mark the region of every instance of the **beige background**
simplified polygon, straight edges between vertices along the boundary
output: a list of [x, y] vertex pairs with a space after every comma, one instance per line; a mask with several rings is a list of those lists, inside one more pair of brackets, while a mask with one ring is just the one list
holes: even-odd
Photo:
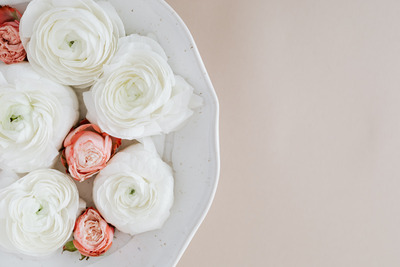
[[245, 1], [225, 0], [167, 0], [186, 22], [194, 37], [219, 98], [220, 108], [221, 173], [219, 186], [212, 208], [177, 267], [266, 266], [400, 266], [400, 33], [400, 1], [344, 0], [258, 0]]

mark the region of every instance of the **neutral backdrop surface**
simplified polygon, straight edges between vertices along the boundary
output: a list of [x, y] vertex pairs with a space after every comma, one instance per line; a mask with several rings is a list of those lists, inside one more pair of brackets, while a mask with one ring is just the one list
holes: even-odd
[[333, 266], [400, 266], [400, 5], [400, 1], [350, 0], [247, 0], [166, 0], [183, 19], [192, 33], [218, 95], [220, 104], [221, 173], [219, 187], [211, 210], [179, 263], [177, 267], [305, 266]]

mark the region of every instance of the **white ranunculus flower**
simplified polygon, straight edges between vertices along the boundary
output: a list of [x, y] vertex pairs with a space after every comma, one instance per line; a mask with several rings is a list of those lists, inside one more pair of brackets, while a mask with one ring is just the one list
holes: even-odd
[[198, 106], [201, 98], [193, 94], [193, 89], [181, 76], [175, 76], [167, 62], [167, 57], [161, 46], [151, 38], [137, 35], [131, 35], [120, 39], [117, 52], [109, 64], [104, 67], [104, 74], [93, 86], [90, 91], [84, 93], [84, 101], [88, 111], [87, 118], [93, 123], [99, 125], [102, 130], [113, 136], [130, 140], [153, 135], [168, 133], [177, 129], [193, 113], [192, 109]]
[[111, 224], [121, 231], [132, 235], [160, 228], [169, 216], [169, 211], [173, 203], [173, 176], [171, 167], [163, 162], [157, 153], [152, 142], [148, 140], [142, 144], [136, 144], [129, 147], [118, 153], [112, 158], [107, 167], [100, 171], [94, 182], [93, 193], [93, 199], [97, 208], [105, 219]]
[[112, 5], [104, 1], [96, 2], [92, 0], [33, 0], [28, 6], [20, 22], [20, 35], [30, 62], [36, 71], [62, 84], [75, 86], [83, 88], [91, 85], [102, 73], [103, 64], [107, 63], [114, 54], [117, 47], [118, 38], [125, 35], [122, 22]]
[[48, 256], [66, 243], [70, 237], [74, 228], [75, 220], [80, 207], [80, 202], [78, 190], [75, 184], [70, 177], [56, 170], [48, 169], [40, 169], [32, 172], [7, 187], [0, 190], [0, 245], [7, 251], [12, 252], [16, 252], [32, 256]]
[[31, 171], [35, 169], [51, 167], [59, 153], [63, 140], [71, 128], [76, 123], [79, 114], [77, 97], [72, 89], [66, 86], [61, 85], [42, 77], [35, 72], [28, 63], [20, 63], [11, 65], [0, 64], [0, 168], [10, 169], [18, 173], [22, 173]]

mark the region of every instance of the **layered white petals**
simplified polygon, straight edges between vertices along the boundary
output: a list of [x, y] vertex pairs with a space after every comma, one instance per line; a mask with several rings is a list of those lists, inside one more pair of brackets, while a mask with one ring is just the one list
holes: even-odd
[[79, 194], [75, 183], [66, 175], [56, 170], [48, 169], [41, 169], [30, 173], [9, 186], [0, 190], [0, 245], [6, 250], [12, 252], [16, 252], [32, 256], [45, 256], [49, 255], [64, 245], [71, 235], [74, 227], [76, 217], [80, 203]]
[[123, 24], [112, 5], [105, 1], [101, 1], [97, 3], [92, 0], [32, 0], [28, 6], [21, 20], [20, 27], [20, 36], [28, 55], [28, 59], [36, 71], [62, 84], [83, 87], [90, 86], [102, 73], [103, 64], [107, 63], [114, 54], [117, 47], [118, 38], [125, 35]]
[[193, 94], [193, 89], [181, 76], [175, 76], [167, 62], [167, 57], [161, 46], [151, 38], [137, 35], [130, 35], [119, 40], [117, 52], [109, 64], [104, 67], [104, 74], [92, 87], [90, 91], [83, 93], [84, 101], [88, 111], [87, 118], [93, 123], [99, 125], [102, 130], [113, 136], [130, 140], [153, 135], [168, 133], [177, 129], [186, 119], [192, 115], [195, 102], [199, 102], [199, 97]]
[[8, 65], [0, 64], [0, 168], [7, 168], [19, 173], [27, 172], [41, 168], [46, 168], [52, 166], [59, 153], [63, 140], [71, 128], [76, 123], [79, 114], [78, 107], [78, 102], [75, 94], [71, 88], [56, 83], [42, 77], [35, 72], [28, 63], [20, 63], [18, 64]]
[[132, 145], [115, 155], [108, 164], [97, 176], [94, 182], [93, 193], [93, 199], [97, 208], [105, 219], [119, 230], [132, 235], [152, 230], [161, 228], [163, 224], [170, 214], [169, 211], [173, 203], [173, 176], [171, 168], [161, 160], [154, 147], [154, 145], [151, 141], [148, 140], [143, 144]]
[[14, 172], [8, 169], [0, 168], [0, 189], [4, 188], [10, 185], [19, 179], [19, 176]]

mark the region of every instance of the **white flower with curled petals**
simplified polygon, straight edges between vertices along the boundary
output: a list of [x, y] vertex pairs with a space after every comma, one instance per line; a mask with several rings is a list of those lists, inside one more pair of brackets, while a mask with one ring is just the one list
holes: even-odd
[[154, 40], [148, 37], [136, 35], [130, 35], [119, 40], [118, 49], [115, 55], [109, 64], [105, 66], [103, 75], [92, 87], [90, 91], [83, 93], [84, 101], [88, 111], [87, 118], [93, 123], [99, 125], [102, 130], [111, 135], [116, 137], [130, 140], [153, 135], [168, 133], [177, 129], [193, 113], [192, 109], [197, 107], [201, 101], [200, 97], [193, 94], [193, 88], [181, 77], [174, 74], [167, 61], [167, 57], [161, 46]]
[[61, 85], [42, 77], [35, 72], [28, 63], [20, 63], [11, 65], [0, 64], [0, 168], [10, 169], [18, 173], [22, 173], [31, 171], [35, 169], [51, 167], [59, 153], [63, 140], [71, 128], [76, 123], [79, 114], [77, 97], [72, 89], [66, 86]]
[[107, 63], [114, 54], [117, 47], [118, 38], [125, 35], [124, 28], [121, 20], [113, 7], [110, 3], [103, 1], [96, 2], [92, 0], [33, 0], [28, 6], [20, 22], [20, 35], [29, 59], [35, 70], [62, 84], [80, 87], [90, 86], [102, 73], [103, 64]]
[[106, 221], [113, 225], [122, 232], [128, 233], [132, 235], [160, 228], [169, 216], [169, 211], [173, 203], [173, 176], [171, 167], [163, 162], [157, 153], [152, 142], [148, 140], [143, 144], [138, 144], [132, 145], [122, 151], [117, 153], [109, 163], [107, 167], [100, 171], [94, 182], [93, 193], [93, 199], [97, 208], [100, 212]]
[[81, 205], [77, 188], [75, 184], [70, 177], [56, 170], [48, 169], [40, 169], [32, 172], [7, 187], [0, 190], [0, 246], [4, 249], [10, 252], [16, 252], [31, 256], [39, 257], [49, 255], [64, 245], [71, 235], [74, 228], [76, 217]]

